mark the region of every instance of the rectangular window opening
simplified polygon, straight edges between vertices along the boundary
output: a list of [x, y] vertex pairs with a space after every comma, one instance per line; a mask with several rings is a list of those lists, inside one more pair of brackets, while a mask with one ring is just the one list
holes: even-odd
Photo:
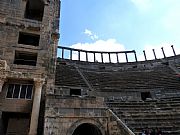
[[14, 64], [21, 65], [27, 65], [36, 66], [37, 60], [37, 53], [23, 52], [16, 51], [15, 54]]
[[28, 0], [26, 6], [25, 14], [25, 18], [39, 21], [42, 21], [44, 12], [44, 5], [43, 1], [37, 0]]
[[39, 46], [40, 35], [27, 33], [21, 32], [19, 33], [18, 44], [31, 45], [35, 46]]
[[31, 84], [8, 84], [7, 93], [6, 98], [17, 99], [32, 99], [33, 87], [33, 85]]
[[150, 92], [141, 92], [141, 98], [144, 102], [147, 98], [152, 98]]
[[77, 96], [81, 96], [81, 89], [70, 89], [70, 94], [71, 96], [76, 95]]
[[8, 112], [2, 112], [1, 121], [1, 125], [3, 128], [1, 129], [1, 133], [5, 135], [6, 134], [11, 135], [9, 134], [14, 135], [19, 135], [21, 134], [26, 135], [28, 134], [28, 130], [26, 129], [28, 129], [30, 125], [29, 126], [30, 120], [30, 114], [28, 113], [24, 113]]

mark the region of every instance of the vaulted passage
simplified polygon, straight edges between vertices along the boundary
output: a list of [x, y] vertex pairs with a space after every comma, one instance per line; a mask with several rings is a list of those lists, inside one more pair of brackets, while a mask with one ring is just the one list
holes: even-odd
[[83, 124], [82, 124], [76, 128], [73, 134], [74, 135], [102, 135], [102, 134], [98, 127], [92, 124], [85, 123]]

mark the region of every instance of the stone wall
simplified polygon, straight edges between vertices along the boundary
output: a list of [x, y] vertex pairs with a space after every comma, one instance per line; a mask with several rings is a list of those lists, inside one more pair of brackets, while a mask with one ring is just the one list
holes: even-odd
[[51, 97], [47, 97], [46, 103], [45, 114], [45, 119], [44, 134], [46, 135], [50, 134], [59, 135], [60, 132], [61, 134], [62, 135], [71, 135], [78, 126], [84, 123], [88, 123], [96, 125], [101, 130], [102, 134], [103, 135], [107, 134], [108, 130], [107, 131], [108, 116], [106, 112], [106, 108], [104, 104], [103, 98], [89, 97], [84, 97], [84, 98], [65, 96], [67, 97], [57, 96], [49, 96]]
[[[39, 116], [39, 111], [37, 110], [32, 111], [33, 101], [36, 101], [40, 102], [41, 100], [44, 102], [44, 98], [46, 93], [53, 93], [54, 81], [54, 76], [56, 63], [57, 47], [59, 36], [60, 0], [45, 0], [41, 1], [25, 0], [1, 0], [0, 3], [0, 76], [0, 112], [17, 112], [22, 113], [24, 112], [28, 113], [37, 112], [36, 117]], [[12, 80], [15, 80], [15, 83], [20, 83], [27, 82], [31, 81], [34, 86], [33, 93], [34, 94], [31, 100], [17, 99], [7, 99], [6, 96], [8, 87], [8, 84], [12, 82]], [[41, 12], [31, 15], [26, 11], [35, 8], [40, 8], [41, 6], [42, 19], [37, 18], [36, 15], [39, 15]], [[34, 37], [35, 35], [35, 41], [39, 37], [37, 44], [30, 42], [30, 44], [26, 42], [29, 39]], [[29, 38], [24, 41], [23, 40], [24, 37], [20, 39], [20, 35], [22, 32], [24, 36]], [[37, 85], [36, 86], [37, 80], [43, 80], [43, 84]], [[38, 7], [27, 8], [27, 6], [33, 6], [33, 1], [36, 6], [38, 3]], [[41, 90], [40, 95], [35, 95], [37, 92], [37, 90]], [[35, 63], [29, 64], [31, 60]], [[33, 103], [35, 104], [39, 104], [39, 108], [41, 103]], [[39, 117], [44, 117], [41, 113]], [[39, 100], [33, 100], [37, 98]], [[42, 128], [43, 124], [40, 125]], [[1, 120], [1, 114], [0, 117]], [[1, 135], [1, 129], [0, 132]]]
[[0, 111], [0, 134], [3, 135], [4, 134], [3, 131], [3, 124], [2, 115], [2, 111]]
[[83, 97], [73, 96], [75, 97], [69, 96], [57, 96], [53, 95], [55, 96], [48, 96], [46, 100], [45, 117], [45, 119], [44, 134], [47, 135], [51, 134], [58, 135], [61, 133], [61, 135], [72, 135], [78, 127], [84, 124], [88, 124], [96, 126], [100, 131], [102, 135], [134, 135], [117, 116], [107, 109], [107, 108], [104, 103], [104, 99], [99, 97]]

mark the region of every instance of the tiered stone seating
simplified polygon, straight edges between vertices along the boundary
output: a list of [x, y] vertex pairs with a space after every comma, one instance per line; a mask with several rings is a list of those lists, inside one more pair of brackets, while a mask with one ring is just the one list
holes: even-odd
[[[107, 105], [120, 119], [124, 121], [129, 128], [131, 128], [134, 133], [139, 134], [143, 128], [147, 128], [154, 129], [159, 128], [163, 131], [163, 135], [180, 135], [180, 81], [178, 77], [176, 72], [166, 63], [161, 63], [161, 61], [149, 63], [148, 62], [132, 64], [130, 63], [122, 64], [118, 64], [92, 63], [76, 61], [69, 61], [67, 66], [66, 64], [57, 65], [56, 78], [56, 85], [67, 86], [86, 86], [85, 82], [81, 77], [74, 65], [77, 67], [84, 77], [92, 87], [98, 94], [102, 92], [104, 97]], [[132, 91], [141, 98], [129, 99], [125, 100], [121, 98], [121, 93], [127, 93]], [[145, 101], [141, 101], [142, 93], [148, 91], [153, 93], [152, 99], [147, 98]], [[159, 89], [162, 92], [158, 93]], [[131, 96], [135, 96], [132, 93]], [[106, 93], [105, 96], [103, 94]], [[163, 95], [165, 92], [165, 96]], [[161, 95], [158, 97], [157, 95]]]
[[140, 133], [142, 129], [147, 129], [145, 128], [154, 129], [159, 128], [163, 131], [163, 135], [179, 135], [180, 133], [180, 99], [173, 100], [165, 100], [142, 102], [125, 102], [113, 101], [107, 102], [107, 105], [116, 113], [119, 118], [125, 122], [128, 127], [132, 129], [136, 134]]
[[60, 63], [58, 63], [56, 70], [56, 75], [55, 84], [61, 86], [65, 86], [80, 87], [87, 87], [87, 86], [84, 81], [81, 77], [80, 75], [74, 66], [70, 65], [66, 65], [64, 62], [64, 64]]
[[129, 70], [121, 71], [104, 71], [99, 72], [88, 70], [82, 70], [83, 73], [89, 81], [93, 87], [100, 91], [106, 91], [111, 90], [109, 91], [116, 90], [114, 91], [129, 89], [158, 89], [156, 88], [163, 89], [172, 89], [177, 90], [175, 89], [180, 89], [179, 81], [176, 76], [176, 73], [173, 71], [168, 67], [161, 67], [159, 68], [155, 68], [148, 70], [139, 70], [133, 71]]

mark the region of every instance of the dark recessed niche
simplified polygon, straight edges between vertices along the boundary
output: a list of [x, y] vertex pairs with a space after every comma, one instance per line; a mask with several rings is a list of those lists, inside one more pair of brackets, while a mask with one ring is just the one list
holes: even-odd
[[101, 70], [105, 70], [105, 66], [99, 66], [100, 71]]
[[149, 92], [141, 92], [141, 98], [144, 102], [147, 98], [152, 98], [151, 95], [151, 93]]
[[81, 89], [70, 89], [70, 93], [71, 97], [73, 95], [81, 96]]
[[30, 45], [35, 46], [39, 46], [40, 35], [27, 33], [21, 32], [19, 33], [18, 44]]
[[162, 63], [162, 64], [168, 66], [169, 64], [169, 62], [167, 61], [163, 62]]
[[36, 66], [37, 60], [37, 53], [33, 53], [27, 52], [16, 51], [15, 53], [14, 64], [21, 65], [27, 65]]
[[28, 0], [26, 6], [26, 8], [24, 16], [25, 18], [33, 20], [42, 21], [44, 12], [44, 5], [43, 1], [39, 0]]

